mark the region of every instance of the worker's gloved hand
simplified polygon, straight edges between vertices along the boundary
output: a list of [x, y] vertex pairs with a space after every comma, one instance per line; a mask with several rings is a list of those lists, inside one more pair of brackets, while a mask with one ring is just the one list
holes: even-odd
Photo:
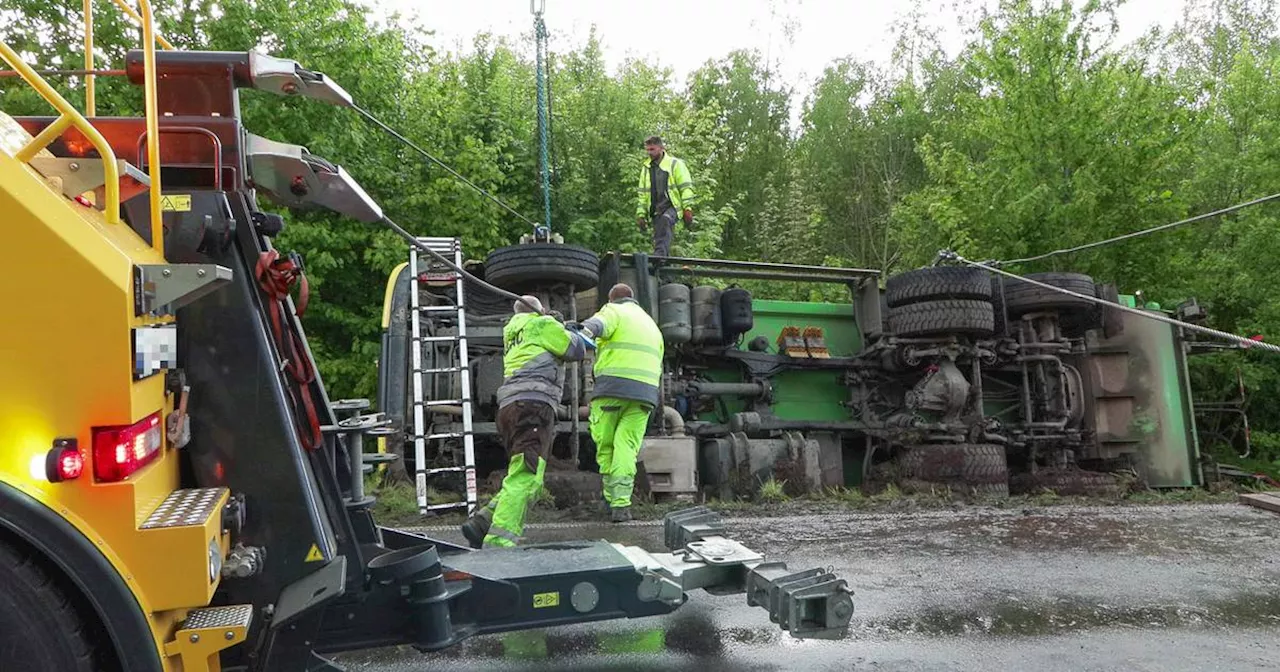
[[637, 217], [637, 223], [640, 230], [642, 231], [646, 229], [646, 223], [645, 218], [641, 217]]
[[691, 228], [693, 225], [693, 214], [691, 209], [685, 209], [683, 212], [683, 220], [686, 226]]
[[574, 331], [578, 331], [582, 329], [582, 325], [576, 321], [570, 321], [564, 322], [564, 327], [569, 330]]

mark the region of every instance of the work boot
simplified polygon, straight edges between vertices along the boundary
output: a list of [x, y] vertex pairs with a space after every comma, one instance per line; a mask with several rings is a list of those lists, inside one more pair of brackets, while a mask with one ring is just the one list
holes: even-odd
[[461, 532], [473, 549], [482, 549], [484, 539], [492, 525], [493, 509], [486, 507], [481, 507], [461, 525]]
[[611, 508], [611, 523], [622, 523], [632, 521], [632, 516], [630, 506]]

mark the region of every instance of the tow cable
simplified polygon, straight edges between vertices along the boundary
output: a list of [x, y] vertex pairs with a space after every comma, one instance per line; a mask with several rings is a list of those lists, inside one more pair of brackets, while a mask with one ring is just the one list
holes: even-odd
[[1214, 329], [1185, 322], [1156, 313], [1126, 306], [1044, 283], [1003, 270], [990, 263], [982, 263], [969, 260], [949, 249], [939, 252], [939, 260], [955, 262], [1001, 275], [1022, 282], [1079, 299], [1111, 309], [1117, 310], [1175, 326], [1184, 329], [1205, 334], [1222, 340], [1233, 341], [1250, 348], [1255, 347], [1272, 352], [1280, 353], [1280, 346]]
[[1272, 352], [1280, 353], [1280, 347], [1263, 341], [1177, 320], [1154, 312], [1132, 308], [1037, 281], [1003, 270], [999, 267], [1026, 263], [1100, 247], [1202, 221], [1280, 199], [1280, 192], [1177, 221], [1070, 248], [1056, 250], [1034, 256], [1004, 261], [977, 262], [966, 259], [952, 250], [940, 250], [934, 264], [949, 261], [984, 270], [1111, 309], [1117, 310], [1175, 326], [1190, 331], [1201, 333], [1223, 340], [1235, 342], [1246, 348], [1255, 347]]
[[[537, 229], [540, 225], [522, 214], [501, 199], [463, 176], [447, 164], [359, 106], [353, 104], [349, 106], [371, 123], [436, 165], [440, 167], [453, 177], [524, 222]], [[473, 275], [421, 242], [412, 234], [384, 215], [383, 219], [379, 222], [398, 235], [419, 251], [426, 253], [470, 282], [510, 300], [521, 303], [534, 312], [546, 314], [546, 309], [541, 310], [517, 294], [497, 287]]]

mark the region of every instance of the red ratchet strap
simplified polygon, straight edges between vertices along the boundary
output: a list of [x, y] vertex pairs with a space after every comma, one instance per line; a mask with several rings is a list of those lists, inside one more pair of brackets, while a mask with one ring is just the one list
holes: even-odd
[[[285, 358], [285, 369], [297, 383], [298, 390], [289, 389], [300, 439], [307, 450], [315, 450], [321, 445], [322, 439], [318, 415], [310, 387], [316, 378], [314, 365], [298, 332], [290, 329], [288, 335], [284, 334], [283, 306], [295, 282], [299, 282], [299, 295], [296, 307], [296, 313], [300, 319], [304, 315], [309, 298], [309, 284], [298, 260], [292, 257], [281, 258], [277, 250], [272, 249], [261, 253], [256, 268], [256, 275], [262, 289], [268, 296], [273, 333], [281, 356]], [[297, 411], [298, 405], [299, 394], [306, 417], [304, 422]]]

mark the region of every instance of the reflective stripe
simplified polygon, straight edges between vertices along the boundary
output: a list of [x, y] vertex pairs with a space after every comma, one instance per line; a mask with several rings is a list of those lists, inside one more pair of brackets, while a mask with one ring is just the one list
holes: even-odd
[[486, 535], [482, 543], [485, 545], [492, 547], [514, 548], [517, 544], [506, 539], [492, 535]]
[[659, 385], [611, 375], [596, 376], [593, 395], [600, 398], [612, 398], [632, 400], [656, 406], [659, 398]]
[[693, 186], [693, 182], [685, 182], [680, 184], [675, 185], [674, 189], [683, 189], [688, 188]]
[[623, 350], [627, 350], [645, 353], [660, 358], [663, 353], [657, 348], [647, 345], [635, 343], [613, 341], [609, 341], [607, 347]]
[[601, 369], [596, 372], [597, 377], [610, 376], [638, 379], [642, 381], [652, 381], [655, 385], [660, 381], [661, 373], [650, 370], [624, 367], [611, 366], [611, 367]]
[[509, 531], [497, 526], [491, 526], [487, 536], [495, 536], [514, 543], [518, 543], [520, 541], [520, 537]]

